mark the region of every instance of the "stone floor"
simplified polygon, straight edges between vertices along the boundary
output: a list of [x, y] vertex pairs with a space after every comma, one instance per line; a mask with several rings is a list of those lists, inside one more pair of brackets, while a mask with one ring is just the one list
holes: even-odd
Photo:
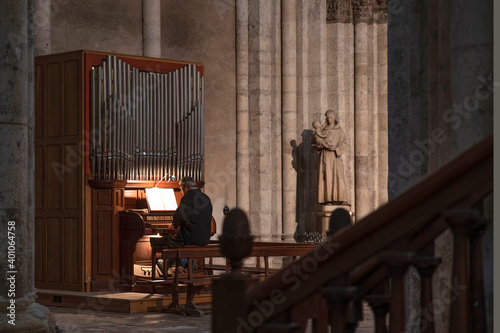
[[[64, 333], [95, 332], [177, 332], [196, 333], [211, 332], [211, 316], [209, 308], [202, 308], [207, 313], [202, 317], [193, 317], [159, 313], [139, 313], [131, 314], [85, 310], [78, 310], [73, 308], [49, 307], [56, 320], [57, 332]], [[359, 323], [358, 328], [355, 332], [362, 333], [374, 332], [372, 313], [366, 305], [364, 307], [364, 320]]]

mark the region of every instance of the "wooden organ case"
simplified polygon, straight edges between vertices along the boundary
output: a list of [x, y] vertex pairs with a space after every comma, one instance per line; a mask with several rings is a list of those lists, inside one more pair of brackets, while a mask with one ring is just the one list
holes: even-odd
[[182, 197], [177, 180], [190, 175], [202, 188], [204, 179], [204, 87], [203, 68], [201, 64], [132, 56], [118, 55], [83, 50], [73, 52], [35, 57], [35, 280], [36, 288], [83, 291], [116, 290], [121, 282], [124, 289], [129, 289], [133, 279], [135, 261], [147, 257], [150, 250], [148, 235], [162, 233], [170, 222], [174, 211], [150, 213], [146, 205], [145, 188], [173, 188], [177, 202]]

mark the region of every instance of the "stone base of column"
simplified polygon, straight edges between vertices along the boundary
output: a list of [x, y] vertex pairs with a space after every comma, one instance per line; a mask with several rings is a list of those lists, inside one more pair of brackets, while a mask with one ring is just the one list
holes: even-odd
[[28, 306], [28, 308], [20, 309], [8, 309], [9, 304], [2, 302], [0, 314], [3, 318], [0, 322], [0, 332], [42, 332], [55, 333], [55, 319], [47, 307], [37, 303], [33, 303]]
[[326, 241], [327, 235], [329, 228], [329, 222], [333, 211], [340, 208], [345, 210], [351, 213], [351, 205], [339, 205], [327, 204], [323, 205], [318, 204], [316, 210], [316, 217], [317, 215], [316, 224], [316, 230], [322, 234], [322, 239]]

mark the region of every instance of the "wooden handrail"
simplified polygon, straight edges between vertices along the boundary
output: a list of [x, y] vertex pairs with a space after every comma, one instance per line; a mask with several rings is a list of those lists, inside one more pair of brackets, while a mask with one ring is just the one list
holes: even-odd
[[259, 310], [254, 306], [269, 300], [269, 295], [279, 292], [281, 301], [273, 305], [273, 309], [263, 314], [264, 322], [282, 313], [301, 301], [309, 297], [325, 284], [347, 273], [403, 238], [408, 238], [405, 250], [418, 251], [434, 239], [448, 227], [440, 216], [442, 211], [455, 207], [469, 207], [493, 190], [493, 138], [491, 136], [466, 151], [440, 169], [424, 178], [406, 191], [361, 220], [355, 225], [347, 228], [335, 235], [326, 243], [317, 248], [264, 281], [249, 288], [247, 294], [248, 313]]

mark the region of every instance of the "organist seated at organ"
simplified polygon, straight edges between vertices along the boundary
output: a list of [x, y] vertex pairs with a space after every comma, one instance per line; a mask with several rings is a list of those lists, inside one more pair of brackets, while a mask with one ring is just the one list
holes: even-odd
[[[179, 182], [180, 189], [183, 195], [173, 217], [171, 228], [177, 228], [176, 236], [165, 235], [161, 237], [150, 238], [151, 245], [162, 245], [171, 248], [176, 248], [188, 245], [196, 245], [203, 246], [208, 244], [211, 238], [212, 216], [212, 212], [213, 208], [209, 197], [198, 189], [193, 178], [189, 177], [183, 177]], [[170, 260], [167, 266], [169, 270], [173, 264], [173, 260]]]

